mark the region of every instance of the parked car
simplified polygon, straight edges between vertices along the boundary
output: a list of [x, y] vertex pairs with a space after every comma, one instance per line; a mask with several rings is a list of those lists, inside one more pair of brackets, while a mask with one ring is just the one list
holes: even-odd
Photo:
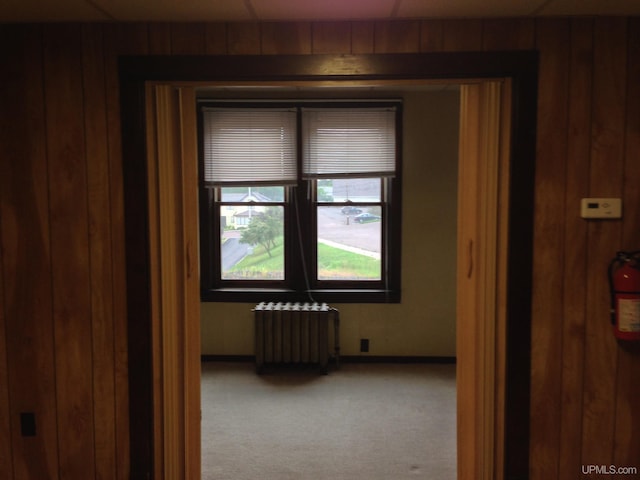
[[361, 223], [380, 221], [381, 217], [367, 212], [356, 215], [354, 218], [354, 221]]
[[348, 205], [346, 206], [345, 206], [341, 209], [341, 213], [347, 215], [357, 215], [363, 213], [363, 209], [354, 206]]

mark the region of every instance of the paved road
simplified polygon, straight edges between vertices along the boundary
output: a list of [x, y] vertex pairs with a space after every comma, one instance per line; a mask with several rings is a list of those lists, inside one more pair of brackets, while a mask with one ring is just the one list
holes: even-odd
[[246, 256], [250, 247], [249, 245], [240, 243], [239, 238], [228, 238], [221, 248], [221, 254], [222, 270], [223, 272], [227, 271]]
[[318, 216], [318, 236], [323, 239], [339, 245], [344, 245], [369, 252], [374, 252], [379, 254], [381, 250], [381, 223], [377, 222], [358, 224], [353, 220], [354, 216], [341, 215], [339, 207], [327, 207], [319, 209]]

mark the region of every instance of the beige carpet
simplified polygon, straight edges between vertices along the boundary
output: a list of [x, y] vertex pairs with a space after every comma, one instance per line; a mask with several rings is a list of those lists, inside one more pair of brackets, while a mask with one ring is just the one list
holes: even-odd
[[347, 364], [325, 376], [310, 371], [274, 370], [261, 376], [255, 374], [253, 364], [206, 362], [202, 370], [202, 479], [207, 480], [389, 480], [414, 479], [454, 480], [456, 476], [455, 401], [455, 365], [421, 364]]

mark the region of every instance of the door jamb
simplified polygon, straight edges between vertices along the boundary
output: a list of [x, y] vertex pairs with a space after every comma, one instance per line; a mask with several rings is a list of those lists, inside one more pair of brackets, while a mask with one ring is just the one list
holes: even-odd
[[222, 57], [121, 57], [120, 66], [128, 298], [131, 465], [131, 478], [144, 478], [153, 471], [154, 455], [154, 374], [151, 343], [154, 322], [149, 283], [152, 267], [150, 258], [149, 215], [145, 134], [145, 84], [150, 81], [169, 83], [198, 80], [205, 82], [217, 81], [312, 80], [333, 83], [348, 80], [352, 81], [491, 78], [509, 78], [512, 83], [512, 144], [509, 157], [510, 180], [508, 193], [509, 213], [507, 240], [510, 247], [506, 259], [506, 275], [509, 281], [505, 304], [506, 334], [505, 400], [504, 413], [504, 477], [528, 477], [531, 272], [533, 201], [533, 174], [535, 159], [535, 126], [537, 79], [537, 54], [533, 52], [467, 52], [462, 53], [376, 55], [345, 55]]

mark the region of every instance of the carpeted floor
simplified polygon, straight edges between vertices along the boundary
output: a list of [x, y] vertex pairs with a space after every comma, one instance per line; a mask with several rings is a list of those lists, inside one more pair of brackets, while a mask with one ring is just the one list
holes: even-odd
[[256, 375], [252, 363], [225, 363], [211, 362], [202, 364], [202, 479], [207, 480], [390, 480], [413, 479], [455, 480], [456, 476], [456, 406], [455, 365], [427, 364], [346, 364], [324, 376], [311, 371], [275, 370], [260, 376]]

